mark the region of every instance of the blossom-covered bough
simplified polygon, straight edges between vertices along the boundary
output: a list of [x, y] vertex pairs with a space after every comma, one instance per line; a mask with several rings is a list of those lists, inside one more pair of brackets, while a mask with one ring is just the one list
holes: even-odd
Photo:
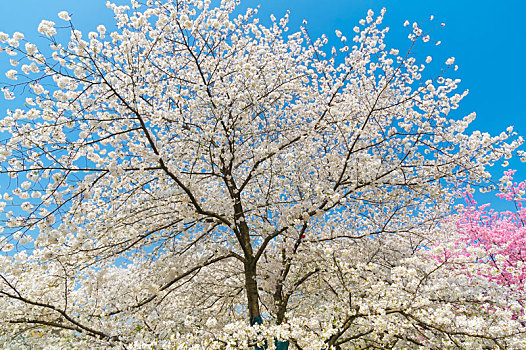
[[[429, 41], [428, 35], [414, 23], [407, 52], [387, 48], [383, 41], [388, 29], [381, 27], [384, 11], [377, 17], [371, 10], [349, 39], [336, 32], [341, 41], [331, 52], [325, 36], [312, 41], [305, 29], [288, 35], [287, 17], [260, 25], [254, 9], [238, 16], [235, 1], [224, 0], [218, 8], [199, 0], [167, 0], [119, 6], [109, 3], [117, 21], [115, 31], [99, 26], [95, 32], [83, 33], [75, 29], [67, 12], [59, 13], [60, 24], [45, 20], [37, 30], [50, 41], [45, 49], [29, 43], [21, 33], [0, 34], [0, 46], [13, 65], [2, 88], [5, 99], [25, 98], [24, 108], [8, 110], [1, 122], [4, 139], [0, 148], [1, 172], [10, 178], [1, 203], [4, 218], [0, 260], [0, 336], [3, 348], [146, 349], [237, 349], [252, 346], [306, 349], [375, 349], [524, 348], [522, 312], [509, 312], [513, 300], [499, 298], [508, 286], [446, 266], [471, 263], [461, 253], [446, 261], [437, 258], [446, 243], [455, 240], [455, 227], [443, 222], [458, 188], [489, 178], [485, 166], [511, 154], [522, 140], [508, 141], [512, 130], [495, 137], [482, 133], [464, 134], [474, 114], [461, 119], [452, 116], [464, 94], [454, 93], [459, 81], [445, 76], [453, 58], [437, 76], [426, 73], [426, 64], [411, 56], [412, 47]], [[69, 42], [60, 42], [64, 32], [70, 36]]]

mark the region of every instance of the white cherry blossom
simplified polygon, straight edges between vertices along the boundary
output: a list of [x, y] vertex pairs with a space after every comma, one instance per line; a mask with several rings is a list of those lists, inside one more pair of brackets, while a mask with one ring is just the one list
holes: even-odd
[[17, 76], [17, 71], [13, 69], [10, 70], [5, 73], [5, 75], [6, 77], [12, 80], [17, 80], [16, 74]]
[[[19, 82], [0, 86], [7, 100], [21, 94], [21, 104], [4, 112], [0, 124], [0, 174], [9, 178], [1, 196], [0, 273], [0, 347], [8, 349], [241, 349], [289, 344], [288, 349], [526, 349], [523, 291], [473, 276], [481, 267], [463, 254], [446, 255], [457, 247], [454, 220], [443, 220], [451, 212], [459, 189], [488, 179], [487, 165], [512, 156], [522, 141], [510, 129], [499, 135], [465, 132], [476, 115], [461, 116], [456, 109], [468, 92], [458, 92], [459, 79], [447, 77], [443, 68], [431, 74], [413, 50], [425, 51], [424, 29], [415, 24], [406, 48], [392, 49], [386, 43], [387, 28], [382, 26], [385, 9], [376, 16], [371, 10], [351, 33], [334, 32], [339, 39], [333, 45], [326, 36], [311, 38], [304, 27], [294, 34], [288, 28], [289, 15], [261, 25], [255, 8], [240, 12], [235, 1], [167, 0], [106, 4], [115, 16], [115, 25], [81, 32], [68, 22], [56, 27], [54, 22], [42, 20], [37, 32], [49, 37], [49, 46], [31, 44], [21, 35], [0, 35], [3, 50], [21, 63]], [[9, 69], [5, 76], [16, 80], [18, 72]], [[69, 13], [61, 12], [58, 18], [69, 21]], [[347, 46], [344, 34], [351, 35], [353, 44]], [[489, 267], [486, 275], [499, 273]]]
[[71, 18], [67, 11], [62, 11], [58, 13], [58, 17], [63, 20], [65, 21], [69, 21]]
[[42, 20], [38, 27], [38, 32], [49, 37], [50, 37], [56, 34], [57, 32], [55, 28], [54, 29], [55, 23], [52, 21], [46, 20]]

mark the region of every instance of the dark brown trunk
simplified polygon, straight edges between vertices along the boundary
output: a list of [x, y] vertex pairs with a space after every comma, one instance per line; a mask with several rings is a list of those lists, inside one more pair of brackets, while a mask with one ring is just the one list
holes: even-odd
[[238, 191], [235, 183], [232, 179], [232, 172], [231, 168], [226, 168], [222, 171], [226, 178], [231, 178], [225, 181], [231, 197], [234, 201], [234, 220], [237, 230], [236, 235], [243, 251], [245, 260], [244, 265], [245, 285], [247, 300], [247, 304], [249, 315], [249, 320], [251, 324], [255, 322], [255, 319], [261, 317], [259, 305], [259, 294], [257, 282], [257, 266], [253, 251], [250, 234], [250, 230], [245, 220], [245, 214], [241, 200], [241, 195]]
[[245, 277], [245, 286], [247, 298], [247, 303], [249, 314], [250, 321], [253, 322], [254, 319], [261, 316], [260, 312], [259, 303], [259, 295], [256, 276], [256, 266], [253, 261], [245, 263], [244, 267]]

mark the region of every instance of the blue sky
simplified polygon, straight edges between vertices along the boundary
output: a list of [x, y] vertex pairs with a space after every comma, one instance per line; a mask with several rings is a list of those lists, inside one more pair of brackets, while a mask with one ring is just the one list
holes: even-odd
[[[242, 7], [261, 5], [260, 16], [265, 19], [273, 12], [279, 18], [287, 9], [291, 11], [291, 29], [296, 29], [304, 18], [308, 20], [308, 27], [313, 38], [325, 33], [334, 38], [334, 30], [338, 29], [352, 37], [352, 28], [370, 7], [377, 13], [384, 7], [388, 8], [384, 24], [391, 28], [389, 43], [400, 49], [408, 48], [407, 31], [402, 25], [405, 20], [422, 22], [427, 20], [432, 13], [435, 17], [434, 23], [427, 23], [429, 28], [443, 22], [447, 25], [433, 32], [432, 39], [439, 40], [443, 43], [436, 48], [431, 45], [420, 47], [421, 55], [431, 54], [436, 62], [444, 62], [449, 56], [455, 56], [459, 69], [454, 76], [462, 79], [461, 88], [471, 90], [463, 102], [458, 115], [464, 115], [473, 111], [477, 112], [477, 118], [471, 128], [496, 134], [513, 124], [517, 132], [526, 138], [526, 111], [521, 102], [526, 101], [522, 87], [526, 79], [526, 71], [522, 66], [526, 49], [526, 27], [522, 25], [526, 2], [519, 0], [493, 1], [483, 0], [282, 0], [242, 0]], [[73, 15], [73, 21], [80, 30], [92, 30], [100, 23], [112, 23], [111, 11], [105, 7], [106, 0], [17, 0], [13, 1], [0, 1], [0, 31], [11, 33], [15, 31], [23, 32], [29, 40], [35, 40], [38, 36], [36, 29], [41, 19], [50, 19], [58, 22], [57, 13], [64, 9]], [[511, 166], [519, 170], [517, 179], [526, 179], [526, 165], [513, 161]], [[9, 68], [3, 58], [0, 62], [0, 80], [4, 82], [3, 73]], [[499, 166], [491, 171], [498, 177], [504, 169]], [[0, 101], [0, 110], [5, 109], [5, 104]]]

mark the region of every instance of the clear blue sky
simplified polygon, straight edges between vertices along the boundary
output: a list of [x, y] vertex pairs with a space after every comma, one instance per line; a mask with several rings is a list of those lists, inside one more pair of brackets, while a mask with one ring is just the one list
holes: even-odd
[[[460, 67], [455, 76], [462, 79], [461, 89], [470, 89], [470, 94], [462, 103], [460, 113], [465, 114], [475, 111], [478, 117], [471, 128], [496, 134], [513, 124], [517, 132], [526, 138], [526, 108], [522, 105], [526, 100], [523, 86], [526, 81], [526, 71], [522, 65], [525, 60], [526, 28], [523, 24], [526, 10], [526, 1], [520, 0], [491, 1], [487, 0], [280, 0], [242, 0], [242, 7], [261, 5], [260, 16], [267, 19], [271, 12], [280, 17], [287, 10], [291, 11], [291, 29], [297, 29], [303, 18], [307, 19], [310, 33], [316, 37], [323, 33], [333, 37], [336, 28], [352, 37], [352, 28], [370, 7], [377, 13], [383, 7], [387, 8], [385, 24], [391, 27], [391, 43], [400, 49], [407, 48], [406, 31], [401, 24], [407, 19], [411, 21], [425, 21], [433, 13], [436, 24], [445, 22], [446, 26], [433, 32], [432, 38], [443, 41], [439, 47], [428, 46], [435, 62], [454, 55]], [[56, 15], [61, 9], [73, 14], [73, 21], [80, 30], [93, 30], [99, 23], [112, 23], [111, 11], [105, 8], [105, 0], [2, 0], [0, 4], [0, 30], [9, 33], [16, 31], [22, 32], [32, 41], [38, 36], [36, 29], [41, 19], [59, 20]], [[513, 161], [512, 166], [519, 170], [518, 178], [526, 178], [526, 165]], [[2, 75], [8, 68], [4, 60], [0, 60]], [[503, 169], [497, 166], [492, 172], [498, 175]], [[0, 109], [5, 109], [5, 105], [0, 101]], [[427, 51], [420, 54], [428, 55]]]

